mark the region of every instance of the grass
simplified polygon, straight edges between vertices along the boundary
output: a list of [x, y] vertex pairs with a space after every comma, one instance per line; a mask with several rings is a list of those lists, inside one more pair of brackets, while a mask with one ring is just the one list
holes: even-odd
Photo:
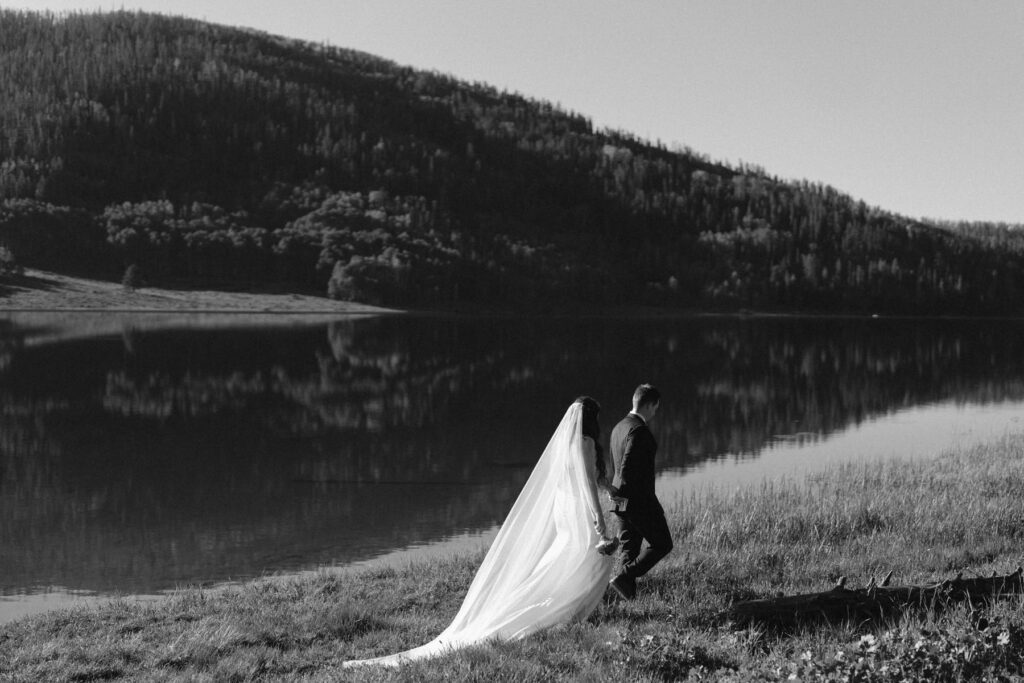
[[97, 312], [126, 311], [143, 312], [251, 312], [359, 314], [394, 312], [387, 309], [351, 302], [338, 301], [308, 293], [249, 292], [216, 290], [182, 289], [147, 286], [127, 290], [121, 283], [91, 279], [42, 270], [26, 269], [24, 275], [6, 282], [0, 282], [0, 311], [88, 311]]
[[341, 670], [344, 660], [393, 653], [428, 641], [448, 625], [482, 556], [457, 557], [352, 574], [328, 571], [300, 578], [270, 578], [222, 590], [185, 590], [156, 603], [118, 602], [39, 615], [0, 627], [0, 680], [365, 680], [548, 681], [591, 680], [841, 680], [1008, 680], [1024, 675], [1024, 602], [1008, 598], [982, 611], [909, 612], [889, 622], [819, 626], [788, 634], [732, 629], [715, 616], [733, 600], [826, 589], [844, 575], [854, 587], [894, 569], [894, 583], [925, 583], [954, 575], [1012, 571], [1024, 558], [1024, 434], [982, 446], [949, 452], [931, 460], [848, 465], [823, 474], [730, 489], [710, 487], [680, 501], [669, 511], [677, 549], [642, 582], [642, 597], [633, 603], [604, 603], [587, 622], [549, 631], [521, 642], [489, 644], [395, 670]]

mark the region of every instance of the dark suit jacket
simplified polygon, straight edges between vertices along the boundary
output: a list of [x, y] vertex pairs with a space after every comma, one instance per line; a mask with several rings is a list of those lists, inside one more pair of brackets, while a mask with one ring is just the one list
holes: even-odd
[[610, 446], [614, 468], [613, 486], [617, 489], [619, 496], [627, 499], [626, 511], [638, 507], [646, 508], [658, 504], [655, 492], [655, 456], [657, 449], [657, 444], [651, 432], [642, 419], [630, 413], [613, 428], [610, 438]]

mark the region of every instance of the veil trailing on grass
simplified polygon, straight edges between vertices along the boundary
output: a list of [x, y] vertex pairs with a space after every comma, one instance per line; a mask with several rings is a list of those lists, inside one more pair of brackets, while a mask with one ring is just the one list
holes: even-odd
[[492, 544], [469, 589], [461, 607], [450, 625], [435, 640], [414, 649], [380, 658], [346, 662], [344, 666], [381, 665], [392, 666], [490, 640], [518, 639], [545, 628], [589, 616], [604, 593], [611, 570], [611, 558], [599, 554], [594, 546], [600, 539], [593, 522], [602, 515], [597, 492], [593, 442], [584, 438], [581, 430], [583, 407], [578, 401], [568, 408]]

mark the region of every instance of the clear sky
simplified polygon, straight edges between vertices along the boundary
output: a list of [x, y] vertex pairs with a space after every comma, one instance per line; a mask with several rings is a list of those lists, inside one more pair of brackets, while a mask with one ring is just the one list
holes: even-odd
[[782, 178], [820, 181], [874, 205], [914, 217], [1024, 222], [1024, 0], [290, 0], [0, 0], [0, 7], [51, 11], [137, 9], [187, 16], [366, 51], [416, 68], [431, 69], [551, 101], [590, 117], [597, 126], [625, 129], [647, 139], [687, 146], [717, 161], [753, 163]]

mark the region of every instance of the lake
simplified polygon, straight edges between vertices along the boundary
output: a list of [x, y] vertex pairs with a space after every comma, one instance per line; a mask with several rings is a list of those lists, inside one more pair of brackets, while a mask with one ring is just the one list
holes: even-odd
[[62, 605], [115, 595], [152, 596], [185, 585], [215, 585], [265, 575], [408, 560], [418, 556], [480, 549], [490, 540], [568, 405], [581, 393], [596, 397], [604, 406], [601, 423], [605, 435], [628, 408], [632, 390], [639, 381], [655, 382], [665, 397], [653, 427], [660, 446], [658, 491], [666, 505], [700, 486], [726, 486], [869, 458], [924, 457], [1024, 429], [1024, 322], [990, 321], [703, 316], [635, 318], [380, 316], [350, 318], [222, 315], [0, 313], [0, 622]]

